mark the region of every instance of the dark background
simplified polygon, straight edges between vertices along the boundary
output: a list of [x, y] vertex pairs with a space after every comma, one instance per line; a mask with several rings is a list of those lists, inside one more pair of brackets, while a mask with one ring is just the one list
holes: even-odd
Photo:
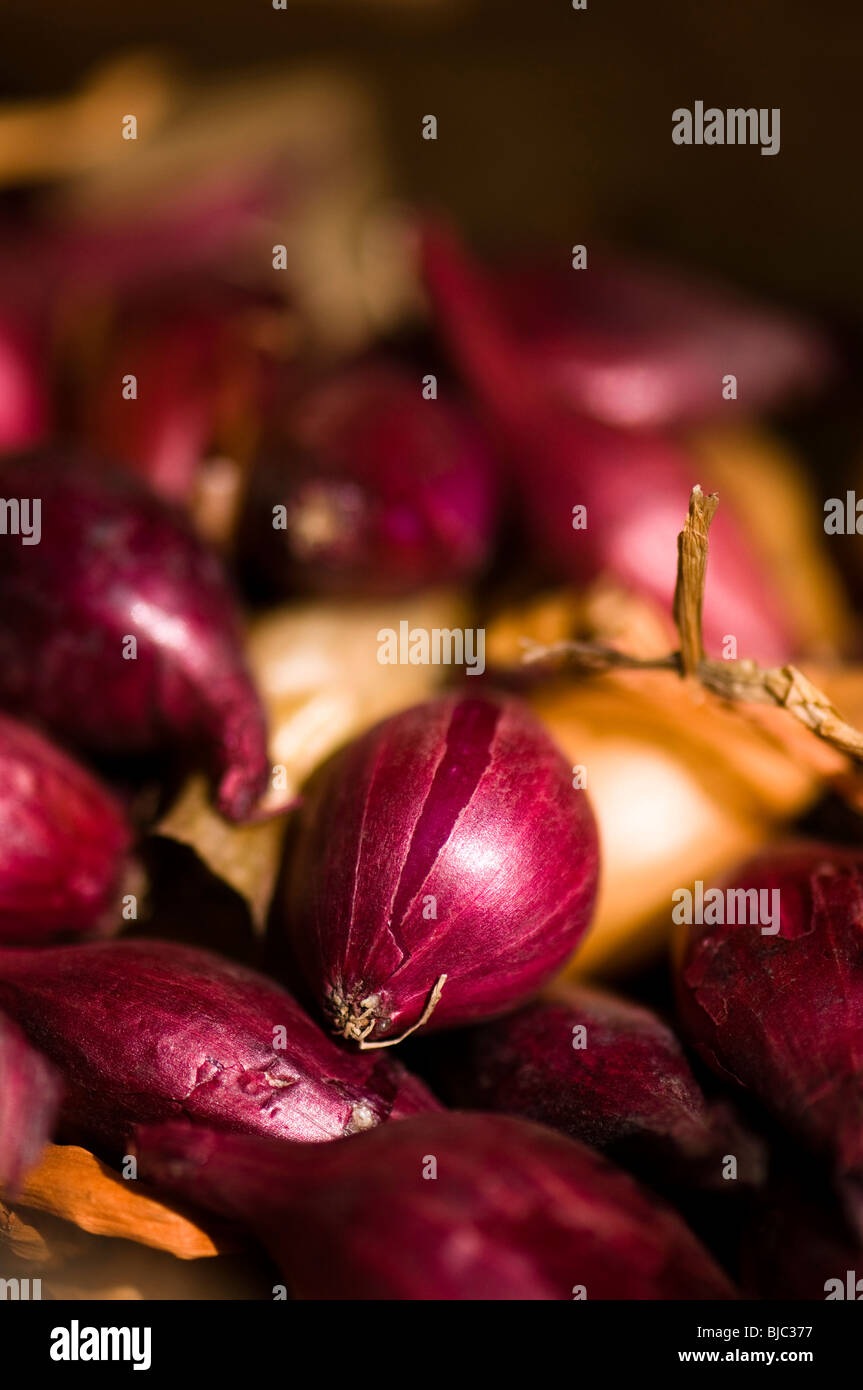
[[[194, 71], [220, 73], [264, 63], [291, 65], [330, 59], [366, 75], [374, 85], [394, 157], [399, 190], [410, 198], [439, 202], [458, 214], [481, 246], [545, 241], [562, 247], [600, 235], [619, 243], [663, 250], [679, 260], [728, 272], [738, 280], [856, 320], [863, 316], [863, 238], [861, 234], [863, 4], [834, 0], [590, 0], [587, 12], [572, 11], [569, 0], [523, 0], [288, 0], [288, 11], [273, 11], [270, 0], [5, 0], [0, 9], [0, 88], [6, 96], [58, 93], [73, 87], [99, 59], [140, 44], [169, 52]], [[781, 153], [762, 158], [757, 147], [677, 147], [671, 142], [671, 111], [699, 99], [716, 106], [782, 107]], [[432, 111], [440, 120], [437, 144], [419, 139], [420, 117]]]

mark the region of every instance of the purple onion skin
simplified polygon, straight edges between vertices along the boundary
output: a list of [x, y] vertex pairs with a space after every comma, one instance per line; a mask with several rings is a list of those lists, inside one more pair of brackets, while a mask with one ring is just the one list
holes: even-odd
[[[25, 546], [17, 536], [0, 537], [0, 706], [36, 719], [67, 740], [95, 752], [145, 752], [179, 743], [200, 750], [216, 775], [218, 808], [232, 820], [248, 818], [265, 788], [269, 770], [264, 712], [245, 666], [232, 596], [219, 563], [171, 508], [129, 478], [79, 459], [43, 455], [0, 463], [0, 496], [41, 499], [41, 542]], [[137, 639], [137, 659], [124, 659], [124, 644], [129, 635]]]
[[29, 1045], [22, 1032], [0, 1013], [0, 1186], [9, 1197], [15, 1195], [25, 1174], [36, 1164], [43, 1148], [52, 1136], [62, 1090], [59, 1077], [50, 1063]]
[[300, 812], [297, 838], [287, 877], [287, 922], [292, 946], [308, 984], [336, 1031], [357, 1041], [393, 1039], [419, 1022], [438, 977], [448, 975], [428, 1027], [452, 1026], [491, 1016], [526, 999], [570, 957], [588, 926], [596, 892], [599, 859], [596, 825], [585, 792], [573, 789], [571, 769], [537, 721], [516, 699], [456, 694], [433, 700], [387, 719], [340, 752], [316, 779]]
[[[441, 1113], [413, 1119], [330, 1146], [316, 1154], [260, 1139], [207, 1132], [176, 1124], [144, 1130], [136, 1137], [142, 1175], [177, 1194], [249, 1225], [274, 1255], [295, 1298], [333, 1300], [572, 1300], [582, 1285], [588, 1299], [730, 1299], [735, 1295], [728, 1282], [677, 1215], [589, 1150], [545, 1128], [509, 1117]], [[437, 1177], [425, 1177], [434, 1159]]]
[[117, 1155], [134, 1125], [182, 1117], [219, 1128], [310, 1142], [330, 1140], [376, 1123], [436, 1107], [437, 1103], [423, 1085], [390, 1059], [361, 1056], [338, 1049], [282, 988], [254, 972], [207, 952], [166, 942], [123, 940], [37, 951], [0, 951], [0, 1007], [21, 1026], [31, 1042], [55, 1063], [65, 1082], [62, 1122], [68, 1136]]
[[434, 1080], [445, 1101], [460, 1107], [505, 1113], [540, 1122], [590, 1146], [650, 1180], [724, 1189], [737, 1186], [722, 1179], [723, 1156], [730, 1152], [738, 1158], [740, 1180], [756, 1181], [762, 1177], [761, 1151], [751, 1137], [736, 1129], [725, 1108], [709, 1106], [671, 1029], [649, 1009], [592, 988], [567, 984], [555, 987], [554, 996], [462, 1034], [441, 1068], [431, 1063]]
[[[267, 444], [255, 471], [244, 529], [244, 549], [251, 571], [271, 592], [310, 591], [320, 593], [378, 596], [467, 579], [484, 564], [490, 548], [494, 519], [491, 465], [477, 425], [463, 410], [445, 399], [423, 400], [420, 377], [387, 363], [373, 362], [340, 370], [299, 390], [287, 410], [284, 425]], [[273, 528], [275, 506], [285, 507], [284, 528]]]
[[679, 1010], [683, 1031], [704, 1059], [722, 1078], [736, 1082], [754, 1095], [792, 1133], [831, 1162], [840, 1180], [863, 1193], [863, 853], [828, 846], [793, 845], [758, 856], [734, 875], [733, 888], [780, 891], [779, 934], [763, 936], [760, 925], [692, 926], [683, 952], [677, 978]]
[[818, 388], [830, 372], [832, 354], [822, 335], [788, 315], [750, 302], [727, 288], [663, 267], [591, 252], [590, 269], [585, 274], [536, 262], [501, 267], [494, 274], [494, 287], [511, 328], [542, 374], [550, 397], [602, 422], [626, 428], [653, 428], [720, 417], [728, 409], [720, 390], [724, 374], [732, 371], [743, 385], [749, 413], [769, 409], [799, 391]]
[[119, 927], [121, 886], [133, 835], [119, 803], [90, 772], [30, 727], [0, 714], [0, 945], [41, 945], [85, 936], [109, 934]]

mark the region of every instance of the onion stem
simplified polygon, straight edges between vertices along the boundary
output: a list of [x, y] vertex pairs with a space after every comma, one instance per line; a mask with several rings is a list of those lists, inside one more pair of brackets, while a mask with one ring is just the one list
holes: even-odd
[[828, 697], [793, 665], [764, 668], [751, 659], [719, 660], [703, 655], [701, 618], [708, 552], [708, 531], [718, 503], [718, 494], [704, 494], [697, 484], [691, 492], [687, 519], [678, 538], [678, 567], [673, 612], [680, 639], [680, 650], [654, 659], [638, 658], [601, 643], [562, 640], [545, 646], [523, 638], [525, 664], [564, 660], [567, 667], [583, 674], [599, 674], [616, 669], [675, 671], [679, 676], [695, 678], [703, 687], [724, 701], [770, 704], [784, 709], [825, 743], [859, 763], [863, 763], [863, 735], [843, 720]]

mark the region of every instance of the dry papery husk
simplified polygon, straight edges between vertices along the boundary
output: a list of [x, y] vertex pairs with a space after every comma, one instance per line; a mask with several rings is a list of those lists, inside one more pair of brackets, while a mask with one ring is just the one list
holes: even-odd
[[602, 857], [600, 892], [596, 920], [568, 970], [573, 976], [610, 975], [635, 967], [662, 949], [670, 938], [671, 892], [700, 878], [707, 882], [756, 850], [817, 799], [828, 780], [847, 772], [848, 761], [776, 708], [729, 705], [669, 672], [635, 671], [552, 683], [530, 692], [527, 697], [572, 764], [586, 767], [587, 787], [599, 823]]
[[272, 1297], [273, 1278], [266, 1261], [238, 1235], [208, 1219], [202, 1224], [179, 1204], [164, 1200], [145, 1184], [124, 1180], [84, 1148], [50, 1144], [13, 1201], [0, 1197], [0, 1250], [5, 1278], [42, 1279], [42, 1298], [98, 1299], [231, 1298]]
[[148, 1185], [124, 1178], [84, 1148], [74, 1145], [47, 1145], [37, 1166], [32, 1169], [10, 1204], [21, 1222], [33, 1221], [37, 1212], [68, 1222], [91, 1235], [130, 1239], [187, 1260], [243, 1248], [237, 1239], [211, 1223], [202, 1225], [187, 1215], [181, 1205], [164, 1201]]
[[[694, 472], [709, 490], [718, 492], [721, 506], [729, 505], [783, 599], [783, 608], [793, 626], [799, 650], [822, 660], [848, 649], [855, 627], [852, 611], [826, 549], [823, 527], [823, 500], [814, 494], [810, 478], [793, 451], [768, 431], [748, 422], [736, 425], [703, 427], [688, 432], [683, 439], [694, 458]], [[707, 585], [711, 581], [708, 560]], [[756, 657], [759, 653], [739, 653]]]
[[242, 897], [256, 930], [262, 930], [275, 885], [286, 827], [286, 812], [294, 805], [306, 778], [334, 749], [382, 718], [426, 699], [445, 681], [450, 668], [440, 666], [380, 665], [378, 632], [407, 620], [412, 628], [451, 628], [465, 625], [466, 605], [451, 591], [433, 591], [386, 602], [314, 601], [283, 605], [253, 620], [248, 631], [248, 658], [268, 716], [273, 784], [260, 809], [264, 818], [250, 825], [229, 824], [213, 807], [205, 778], [191, 776], [152, 833], [190, 846], [204, 865]]
[[451, 628], [465, 625], [465, 603], [452, 591], [430, 591], [381, 602], [353, 602], [344, 599], [313, 601], [282, 606], [255, 620], [248, 634], [248, 657], [268, 714], [272, 766], [285, 768], [287, 786], [274, 788], [263, 806], [273, 809], [295, 797], [308, 775], [338, 746], [386, 716], [428, 698], [453, 671], [443, 665], [380, 665], [378, 632], [386, 628], [398, 631], [401, 620], [413, 628]]

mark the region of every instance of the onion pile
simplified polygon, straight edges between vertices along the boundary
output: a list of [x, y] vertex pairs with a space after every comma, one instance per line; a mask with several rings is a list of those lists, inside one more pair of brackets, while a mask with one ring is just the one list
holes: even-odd
[[[549, 394], [547, 365], [517, 338], [507, 322], [494, 287], [448, 231], [430, 227], [423, 240], [423, 269], [445, 338], [474, 390], [485, 404], [511, 462], [512, 479], [538, 555], [560, 575], [581, 584], [606, 572], [667, 610], [673, 595], [675, 576], [675, 541], [680, 519], [679, 499], [699, 480], [710, 491], [711, 479], [699, 476], [702, 468], [673, 435], [641, 427], [626, 429], [574, 409]], [[788, 658], [795, 646], [793, 618], [728, 510], [719, 516], [711, 541], [711, 579], [704, 612], [704, 634], [709, 650], [718, 650], [729, 635], [736, 639], [740, 652], [767, 663]]]
[[[425, 227], [420, 257], [427, 318], [390, 333], [314, 332], [328, 277], [304, 286], [298, 237], [289, 304], [251, 266], [219, 261], [237, 233], [255, 258], [272, 160], [232, 189], [205, 256], [193, 253], [198, 220], [182, 209], [128, 274], [131, 227], [35, 239], [40, 264], [0, 327], [0, 1199], [11, 1204], [46, 1144], [81, 1145], [122, 1206], [128, 1164], [190, 1223], [197, 1208], [291, 1298], [339, 1300], [730, 1300], [745, 1292], [813, 1295], [826, 1260], [853, 1258], [863, 1242], [863, 859], [853, 731], [799, 672], [760, 670], [802, 649], [826, 662], [860, 641], [852, 608], [816, 541], [805, 474], [760, 426], [716, 427], [722, 371], [737, 370], [747, 404], [765, 410], [827, 379], [832, 349], [797, 320], [643, 267], [612, 261], [557, 291], [543, 271], [479, 269], [445, 229]], [[676, 896], [719, 881], [724, 893], [776, 900], [775, 928], [702, 916], [678, 944], [673, 992], [664, 972]], [[687, 545], [714, 503], [695, 489], [679, 567], [676, 544], [692, 486], [717, 474], [729, 496], [710, 535], [702, 649], [686, 619]], [[95, 321], [70, 324], [50, 304], [80, 267]], [[863, 708], [861, 672], [850, 664], [826, 671], [823, 687]], [[803, 818], [823, 842], [772, 843]], [[87, 1213], [43, 1199], [60, 1232]], [[807, 1250], [790, 1278], [784, 1218]], [[779, 535], [758, 542], [768, 514]]]

